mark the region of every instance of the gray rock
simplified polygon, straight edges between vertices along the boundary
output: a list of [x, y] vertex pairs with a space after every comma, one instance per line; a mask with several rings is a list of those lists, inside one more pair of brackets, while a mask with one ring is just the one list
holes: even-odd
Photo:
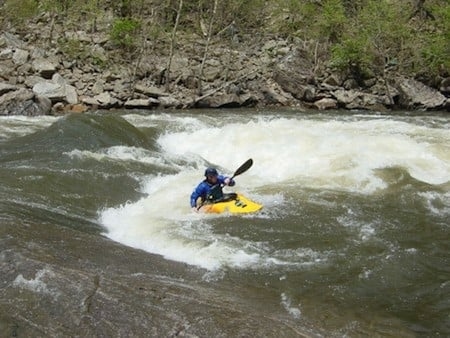
[[93, 97], [100, 103], [98, 104], [105, 105], [110, 105], [112, 101], [112, 97], [110, 93], [108, 92], [103, 92]]
[[15, 67], [14, 62], [13, 64], [12, 60], [7, 60], [1, 61], [0, 59], [0, 76], [5, 79], [7, 79], [13, 76], [14, 71]]
[[135, 90], [137, 93], [141, 93], [151, 97], [158, 98], [161, 96], [168, 96], [168, 93], [166, 93], [161, 89], [157, 87], [151, 86], [146, 86], [138, 84], [135, 86]]
[[217, 108], [233, 108], [254, 106], [259, 101], [255, 95], [249, 94], [240, 95], [232, 94], [217, 93], [213, 95], [206, 97], [196, 102], [196, 106], [200, 108], [208, 107]]
[[314, 105], [317, 109], [321, 110], [332, 109], [337, 109], [338, 105], [336, 100], [331, 98], [323, 98], [319, 100], [315, 102], [314, 101]]
[[42, 77], [46, 79], [50, 79], [56, 71], [56, 65], [49, 61], [45, 59], [41, 58], [33, 60], [33, 61], [32, 65], [36, 72]]
[[42, 115], [46, 115], [51, 113], [51, 104], [48, 99], [36, 97], [34, 93], [30, 90], [23, 88], [17, 89], [19, 90], [9, 92], [1, 96], [0, 97], [0, 115], [24, 115], [29, 116]]
[[104, 90], [105, 90], [103, 81], [99, 80], [97, 80], [94, 84], [91, 89], [91, 91], [94, 95], [98, 95], [104, 92]]
[[163, 108], [176, 108], [181, 107], [181, 102], [175, 98], [171, 96], [162, 96], [158, 98], [158, 99], [160, 103], [159, 105]]
[[40, 82], [35, 84], [32, 89], [34, 93], [38, 96], [43, 96], [48, 98], [53, 102], [59, 102], [64, 100], [66, 95], [65, 86], [51, 81], [47, 81], [43, 82]]
[[25, 50], [21, 49], [16, 49], [13, 54], [12, 58], [14, 63], [18, 65], [22, 65], [26, 63], [28, 60], [29, 56], [29, 52]]
[[67, 82], [60, 74], [56, 73], [52, 75], [52, 82], [53, 82], [61, 86], [65, 86], [67, 83]]
[[397, 82], [397, 88], [400, 94], [400, 103], [406, 106], [411, 107], [415, 107], [426, 110], [440, 109], [445, 107], [447, 100], [445, 96], [438, 91], [427, 86], [420, 82], [413, 79], [404, 78], [400, 78]]
[[9, 92], [14, 91], [18, 89], [17, 86], [6, 83], [0, 82], [0, 96], [1, 96]]
[[52, 76], [52, 80], [47, 80], [39, 81], [40, 77], [35, 77], [36, 82], [33, 86], [33, 92], [38, 96], [46, 97], [55, 103], [59, 102], [63, 102], [71, 104], [77, 104], [79, 101], [77, 92], [75, 87], [69, 84], [60, 74], [56, 73]]
[[449, 95], [450, 93], [450, 77], [446, 77], [448, 78], [443, 79], [440, 84], [440, 91], [445, 94]]
[[350, 90], [340, 89], [331, 93], [335, 98], [339, 104], [347, 109], [359, 109], [382, 110], [386, 110], [382, 107], [389, 104], [387, 96], [379, 96], [355, 90]]
[[33, 76], [28, 76], [25, 80], [24, 84], [28, 87], [31, 88], [35, 85], [40, 82], [44, 82], [47, 81], [43, 78], [39, 76], [31, 75]]
[[3, 98], [11, 94], [11, 97], [19, 101], [24, 100], [28, 100], [33, 99], [35, 95], [34, 94], [33, 92], [27, 89], [23, 88], [19, 88], [18, 90], [10, 93], [8, 93], [2, 96], [1, 98]]
[[75, 87], [71, 85], [65, 85], [65, 90], [66, 94], [65, 101], [70, 104], [76, 104], [79, 102], [78, 97], [78, 95]]
[[15, 35], [7, 32], [5, 32], [2, 37], [3, 37], [4, 40], [6, 45], [11, 48], [23, 48], [25, 44], [22, 40]]
[[124, 107], [133, 109], [134, 108], [148, 108], [153, 107], [159, 105], [159, 100], [153, 98], [149, 98], [147, 99], [132, 99], [125, 102]]
[[0, 60], [12, 59], [12, 58], [14, 54], [14, 50], [11, 48], [5, 48], [0, 51]]
[[99, 101], [95, 98], [87, 96], [88, 97], [81, 97], [81, 102], [89, 106], [97, 106], [99, 105]]
[[110, 92], [104, 92], [102, 93], [93, 97], [88, 96], [84, 97], [81, 98], [81, 102], [89, 106], [96, 106], [101, 108], [106, 109], [119, 106], [121, 102], [114, 97], [113, 97]]

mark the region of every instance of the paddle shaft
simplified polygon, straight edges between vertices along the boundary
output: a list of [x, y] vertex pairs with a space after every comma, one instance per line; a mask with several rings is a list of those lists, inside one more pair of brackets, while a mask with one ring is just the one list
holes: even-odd
[[252, 165], [253, 164], [253, 160], [250, 158], [237, 169], [231, 178], [231, 180], [235, 177], [243, 173], [249, 169]]

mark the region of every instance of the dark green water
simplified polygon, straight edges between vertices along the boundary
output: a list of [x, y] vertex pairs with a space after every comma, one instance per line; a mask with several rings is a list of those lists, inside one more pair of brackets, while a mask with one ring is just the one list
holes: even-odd
[[[285, 112], [227, 111], [218, 112], [192, 111], [181, 113], [96, 113], [55, 118], [0, 118], [0, 156], [1, 302], [0, 331], [6, 336], [221, 336], [360, 336], [425, 337], [450, 336], [450, 117], [444, 113], [388, 115], [333, 112], [324, 114]], [[264, 205], [262, 213], [244, 216], [192, 214], [188, 201], [192, 189], [201, 179], [205, 166], [214, 165], [230, 176], [247, 158], [254, 158], [253, 168], [238, 177], [235, 190]]]

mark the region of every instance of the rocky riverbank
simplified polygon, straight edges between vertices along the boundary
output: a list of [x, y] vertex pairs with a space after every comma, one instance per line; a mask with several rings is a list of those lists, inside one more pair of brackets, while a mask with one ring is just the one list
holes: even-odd
[[[84, 59], [72, 59], [62, 52], [56, 43], [46, 46], [45, 39], [49, 32], [44, 22], [25, 33], [5, 32], [0, 35], [0, 115], [37, 115], [87, 111], [94, 109], [177, 109], [200, 108], [265, 107], [289, 106], [301, 109], [354, 109], [384, 111], [389, 110], [450, 110], [450, 77], [441, 77], [436, 89], [414, 79], [402, 76], [396, 72], [395, 66], [385, 70], [383, 75], [360, 79], [355, 78], [350, 74], [339, 74], [319, 65], [317, 52], [310, 43], [294, 39], [290, 41], [275, 38], [254, 40], [249, 37], [242, 37], [238, 43], [211, 43], [207, 57], [203, 59], [205, 43], [199, 40], [192, 42], [185, 39], [176, 50], [171, 61], [169, 77], [167, 74], [167, 53], [157, 49], [138, 60], [116, 62], [106, 65], [112, 54], [117, 54], [106, 35], [98, 32], [90, 34], [83, 31], [64, 31], [57, 27], [52, 30], [51, 37], [56, 41], [62, 37], [76, 42], [89, 52]], [[200, 84], [199, 75], [204, 73]]]

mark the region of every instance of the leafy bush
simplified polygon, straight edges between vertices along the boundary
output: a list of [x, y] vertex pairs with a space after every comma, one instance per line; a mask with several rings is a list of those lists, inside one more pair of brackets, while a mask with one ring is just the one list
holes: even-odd
[[373, 55], [368, 52], [368, 44], [367, 37], [361, 35], [356, 38], [347, 38], [335, 44], [331, 48], [331, 55], [330, 65], [335, 68], [342, 71], [348, 71], [357, 72], [358, 77], [364, 73], [368, 72], [373, 61]]
[[141, 26], [139, 21], [134, 19], [128, 18], [121, 19], [116, 19], [114, 22], [110, 33], [111, 39], [115, 44], [119, 46], [127, 49], [131, 49], [133, 47], [137, 44], [138, 34]]
[[319, 16], [318, 25], [321, 35], [332, 41], [338, 41], [346, 27], [349, 20], [345, 15], [345, 11], [341, 0], [328, 0], [323, 3], [321, 13]]
[[434, 31], [428, 32], [424, 38], [425, 44], [422, 54], [424, 58], [425, 64], [429, 66], [432, 72], [439, 72], [443, 70], [450, 72], [450, 4], [444, 5], [444, 6], [436, 4], [431, 10], [436, 18], [437, 26]]

